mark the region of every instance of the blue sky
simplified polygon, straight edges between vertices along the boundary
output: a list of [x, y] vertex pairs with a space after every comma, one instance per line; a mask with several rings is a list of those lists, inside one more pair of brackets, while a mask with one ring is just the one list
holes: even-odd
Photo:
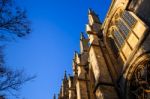
[[27, 9], [28, 15], [32, 23], [32, 33], [26, 37], [13, 42], [9, 43], [5, 51], [6, 57], [5, 57], [7, 64], [11, 67], [15, 69], [25, 69], [26, 73], [30, 75], [31, 74], [36, 74], [37, 78], [33, 81], [25, 84], [19, 92], [21, 94], [19, 99], [52, 99], [54, 93], [58, 94], [61, 83], [65, 70], [67, 70], [67, 74], [72, 74], [72, 62], [73, 54], [75, 50], [79, 51], [79, 44], [80, 32], [85, 32], [85, 25], [88, 21], [87, 12], [88, 14], [88, 8], [92, 8], [95, 12], [99, 14], [100, 20], [103, 21], [108, 10], [110, 4], [110, 0], [21, 0], [17, 2]]

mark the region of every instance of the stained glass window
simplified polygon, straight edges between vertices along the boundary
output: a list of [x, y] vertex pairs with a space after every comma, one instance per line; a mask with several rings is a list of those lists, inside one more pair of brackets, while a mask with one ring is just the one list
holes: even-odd
[[128, 35], [130, 31], [128, 27], [127, 27], [123, 21], [119, 20], [118, 19], [117, 25], [118, 29], [123, 33], [125, 37]]
[[118, 48], [120, 48], [123, 44], [125, 39], [124, 39], [120, 33], [116, 30], [112, 31], [115, 32], [113, 34], [118, 43], [117, 44]]
[[121, 47], [125, 41], [125, 40], [130, 32], [130, 28], [134, 26], [135, 25], [137, 21], [128, 11], [124, 11], [121, 17], [121, 18], [118, 19], [116, 23], [116, 27], [119, 29], [114, 29], [113, 31], [113, 35], [115, 39], [116, 44], [118, 48], [122, 48]]
[[128, 11], [124, 11], [122, 15], [122, 17], [129, 26], [130, 27], [132, 28], [136, 23], [137, 21]]

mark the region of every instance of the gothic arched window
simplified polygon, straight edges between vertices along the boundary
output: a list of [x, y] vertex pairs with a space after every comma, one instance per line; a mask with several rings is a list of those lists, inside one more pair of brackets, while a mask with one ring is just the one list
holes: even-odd
[[115, 42], [118, 48], [122, 48], [121, 47], [123, 44], [125, 39], [123, 37], [120, 32], [116, 29], [114, 29], [112, 34], [115, 40]]
[[118, 29], [119, 29], [121, 33], [125, 36], [125, 39], [127, 37], [130, 31], [129, 29], [122, 20], [119, 19], [116, 24]]
[[129, 27], [131, 28], [135, 25], [137, 21], [129, 12], [125, 10], [122, 14], [122, 17]]
[[129, 93], [129, 99], [150, 99], [150, 61], [147, 62], [143, 64], [138, 65], [138, 66], [133, 73], [129, 82], [130, 86], [129, 84], [129, 90], [128, 95]]
[[118, 49], [116, 44], [115, 43], [113, 38], [111, 37], [108, 38], [110, 45], [110, 46], [113, 52], [116, 57], [118, 56]]

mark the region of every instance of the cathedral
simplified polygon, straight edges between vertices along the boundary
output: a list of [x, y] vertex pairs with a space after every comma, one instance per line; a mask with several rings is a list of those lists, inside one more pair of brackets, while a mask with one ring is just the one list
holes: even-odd
[[[149, 31], [150, 23], [150, 0], [112, 0], [107, 14], [103, 23], [101, 23], [99, 19], [97, 14], [91, 9], [89, 9], [88, 14], [88, 21], [85, 28], [87, 34], [87, 38], [82, 32], [80, 38], [80, 52], [74, 52], [74, 55], [72, 63], [73, 74], [68, 76], [67, 76], [65, 72], [60, 91], [58, 95], [58, 99], [150, 99], [150, 29]], [[56, 96], [53, 97], [56, 99]]]

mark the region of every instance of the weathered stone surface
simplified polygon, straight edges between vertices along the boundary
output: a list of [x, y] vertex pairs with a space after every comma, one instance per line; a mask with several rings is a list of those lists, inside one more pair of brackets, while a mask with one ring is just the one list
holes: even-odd
[[150, 99], [149, 93], [150, 87], [150, 32], [149, 28], [150, 24], [149, 15], [150, 17], [149, 11], [150, 12], [149, 0], [113, 0], [109, 10], [103, 23], [101, 23], [97, 14], [93, 10], [89, 9], [88, 18], [88, 23], [86, 26], [86, 31], [89, 38], [85, 38], [83, 33], [81, 34], [80, 41], [80, 53], [75, 52], [73, 60], [73, 75], [68, 78], [65, 75], [60, 90], [59, 99]]

